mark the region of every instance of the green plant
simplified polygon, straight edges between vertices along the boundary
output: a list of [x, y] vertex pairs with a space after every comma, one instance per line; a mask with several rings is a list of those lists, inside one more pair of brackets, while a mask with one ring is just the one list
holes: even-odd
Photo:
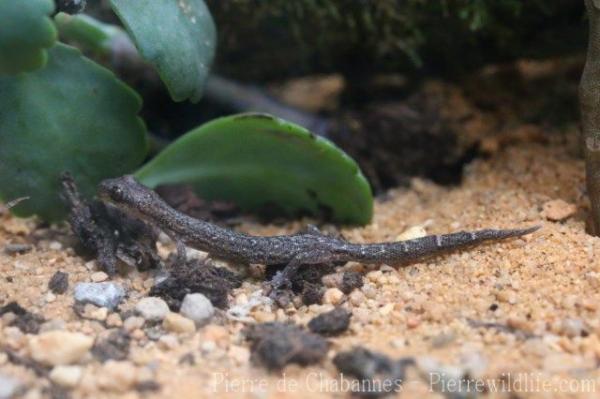
[[335, 222], [368, 223], [372, 213], [372, 196], [369, 186], [355, 162], [327, 140], [317, 137], [299, 126], [266, 115], [244, 114], [218, 119], [192, 130], [170, 145], [146, 164], [141, 165], [148, 154], [148, 135], [144, 123], [138, 115], [142, 105], [140, 96], [107, 69], [81, 54], [80, 50], [57, 41], [56, 30], [95, 55], [106, 55], [118, 43], [134, 43], [141, 57], [157, 71], [174, 101], [199, 101], [215, 52], [216, 33], [211, 14], [202, 0], [111, 0], [111, 6], [127, 30], [101, 23], [85, 15], [53, 14], [54, 5], [51, 0], [0, 0], [0, 20], [12, 22], [0, 25], [0, 199], [5, 201], [24, 196], [29, 198], [13, 208], [15, 214], [25, 216], [36, 214], [48, 221], [60, 220], [67, 213], [59, 198], [59, 178], [64, 171], [70, 172], [86, 195], [92, 196], [97, 183], [105, 178], [133, 172], [143, 182], [151, 187], [165, 183], [190, 183], [205, 198], [233, 200], [246, 210], [277, 209], [288, 216], [303, 212], [331, 217]]

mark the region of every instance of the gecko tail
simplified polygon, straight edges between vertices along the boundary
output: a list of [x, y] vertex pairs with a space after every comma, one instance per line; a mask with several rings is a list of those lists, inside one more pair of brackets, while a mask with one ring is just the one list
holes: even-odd
[[537, 225], [531, 227], [520, 229], [486, 229], [475, 231], [464, 231], [441, 235], [432, 235], [410, 240], [387, 243], [358, 245], [353, 252], [360, 261], [375, 263], [386, 263], [395, 264], [413, 260], [468, 247], [480, 244], [489, 241], [497, 241], [526, 235], [534, 232], [542, 226]]

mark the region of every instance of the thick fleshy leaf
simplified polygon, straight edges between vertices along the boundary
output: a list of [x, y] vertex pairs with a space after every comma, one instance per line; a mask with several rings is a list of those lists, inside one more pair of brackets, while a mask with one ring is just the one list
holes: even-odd
[[12, 209], [16, 214], [24, 216], [36, 214], [47, 220], [56, 220], [65, 215], [65, 209], [59, 197], [59, 177], [65, 171], [70, 171], [84, 194], [91, 195], [101, 179], [130, 172], [140, 165], [148, 151], [144, 124], [137, 115], [141, 105], [141, 99], [136, 93], [115, 77], [113, 73], [82, 56], [78, 50], [62, 44], [58, 44], [49, 50], [49, 57], [47, 66], [34, 72], [10, 77], [0, 77], [0, 198], [5, 201], [25, 196], [30, 198]]
[[49, 16], [54, 9], [54, 2], [50, 0], [0, 0], [0, 74], [14, 74], [35, 70], [44, 66], [47, 61], [47, 49], [55, 43], [57, 38], [57, 32]]
[[203, 0], [110, 0], [113, 9], [119, 17], [132, 37], [143, 58], [154, 65], [175, 101], [190, 100], [195, 103], [201, 98], [208, 72], [214, 57], [216, 42], [216, 29], [211, 15]]
[[151, 187], [169, 183], [190, 183], [204, 199], [232, 200], [244, 209], [289, 215], [307, 213], [345, 223], [364, 224], [370, 222], [373, 206], [371, 190], [368, 183], [355, 162], [328, 140], [316, 136], [300, 126], [264, 114], [240, 114], [214, 120], [189, 132], [173, 143], [135, 174], [145, 184]]

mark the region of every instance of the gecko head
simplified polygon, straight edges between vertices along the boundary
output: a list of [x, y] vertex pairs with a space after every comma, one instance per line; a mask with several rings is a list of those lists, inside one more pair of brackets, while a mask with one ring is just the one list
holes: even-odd
[[154, 192], [141, 184], [132, 175], [126, 175], [121, 177], [103, 180], [98, 186], [97, 195], [102, 200], [122, 208], [138, 211], [152, 200]]

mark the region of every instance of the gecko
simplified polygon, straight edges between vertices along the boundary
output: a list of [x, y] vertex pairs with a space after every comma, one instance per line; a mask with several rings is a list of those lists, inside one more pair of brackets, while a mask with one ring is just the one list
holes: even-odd
[[208, 253], [214, 258], [247, 264], [286, 265], [273, 278], [270, 283], [273, 289], [287, 288], [291, 279], [302, 265], [353, 261], [370, 264], [403, 264], [441, 253], [459, 249], [489, 241], [496, 241], [529, 234], [537, 230], [541, 226], [513, 229], [486, 229], [474, 231], [463, 231], [441, 235], [432, 235], [403, 241], [359, 244], [323, 234], [315, 227], [311, 227], [305, 231], [290, 235], [268, 236], [254, 236], [245, 234], [185, 215], [172, 208], [155, 192], [140, 183], [131, 175], [105, 180], [98, 185], [98, 198], [143, 221], [165, 232], [176, 244], [179, 257], [185, 259], [185, 245]]

